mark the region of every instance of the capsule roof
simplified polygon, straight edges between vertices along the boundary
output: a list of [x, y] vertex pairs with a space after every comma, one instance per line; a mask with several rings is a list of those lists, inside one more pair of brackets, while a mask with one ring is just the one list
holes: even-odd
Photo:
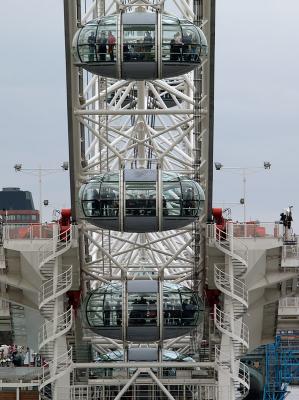
[[73, 50], [76, 64], [97, 75], [114, 78], [132, 80], [151, 80], [177, 76], [192, 71], [202, 61], [202, 57], [206, 56], [208, 47], [206, 38], [201, 29], [188, 20], [181, 20], [176, 17], [152, 12], [132, 12], [112, 15], [90, 21], [77, 32], [73, 41]]

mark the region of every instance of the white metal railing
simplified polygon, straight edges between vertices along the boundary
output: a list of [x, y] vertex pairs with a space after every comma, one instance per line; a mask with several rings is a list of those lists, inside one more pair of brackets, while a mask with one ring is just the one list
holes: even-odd
[[[75, 385], [71, 386], [71, 395], [70, 400], [107, 400], [107, 393], [110, 399], [107, 387], [103, 385], [99, 384], [100, 385]], [[229, 393], [229, 386], [222, 386], [220, 387], [216, 384], [192, 384], [193, 399], [200, 400], [219, 400], [219, 393]], [[171, 385], [167, 385], [167, 387], [172, 394]], [[190, 384], [179, 385], [184, 387], [188, 386], [190, 390]], [[116, 397], [114, 393], [113, 398]]]
[[44, 263], [53, 258], [58, 254], [56, 253], [61, 253], [71, 247], [72, 234], [74, 230], [72, 226], [67, 230], [56, 235], [56, 236], [49, 240], [45, 243], [39, 248], [38, 262], [40, 269]]
[[238, 375], [240, 380], [242, 380], [246, 385], [249, 390], [250, 380], [250, 374], [249, 369], [246, 364], [242, 363], [244, 362], [239, 362], [239, 371]]
[[299, 261], [299, 244], [295, 243], [294, 245], [283, 245], [282, 250], [282, 256], [284, 260], [288, 258], [294, 259], [298, 259]]
[[42, 367], [42, 370], [40, 378], [40, 391], [45, 385], [49, 384], [55, 380], [61, 375], [62, 375], [72, 368], [72, 348], [70, 348], [67, 352], [59, 356], [54, 360], [50, 362], [46, 365]]
[[209, 238], [214, 240], [217, 247], [221, 249], [228, 254], [238, 259], [245, 264], [247, 264], [248, 258], [248, 249], [246, 245], [240, 240], [235, 238], [228, 232], [224, 231], [220, 229], [214, 224], [208, 229]]
[[34, 224], [22, 224], [3, 224], [3, 240], [33, 240], [40, 239], [44, 240], [53, 238], [55, 234], [55, 227], [58, 225], [55, 223], [46, 223], [42, 224], [38, 223]]
[[250, 375], [249, 368], [244, 363], [240, 362], [239, 361], [238, 372], [236, 376], [236, 380], [240, 385], [239, 389], [238, 387], [237, 389], [238, 393], [237, 398], [241, 398], [242, 399], [246, 397], [249, 391], [250, 385]]
[[39, 294], [39, 302], [40, 308], [45, 301], [46, 300], [51, 299], [55, 296], [56, 297], [64, 293], [69, 290], [72, 284], [72, 266], [70, 266], [66, 271], [60, 274], [55, 278], [50, 279], [45, 282], [41, 287]]
[[215, 270], [215, 283], [219, 290], [225, 290], [226, 294], [234, 298], [242, 303], [247, 307], [248, 305], [248, 293], [246, 289], [246, 286], [244, 282], [224, 272], [223, 269], [224, 266], [221, 264], [214, 264]]
[[230, 355], [225, 353], [221, 351], [219, 346], [217, 345], [215, 345], [215, 361], [218, 366], [231, 370], [230, 359]]
[[95, 400], [102, 399], [104, 400], [104, 391], [102, 386], [86, 385], [73, 385], [70, 392], [71, 394], [70, 400]]
[[279, 307], [291, 307], [298, 308], [299, 306], [299, 297], [288, 297], [281, 299], [279, 302]]
[[226, 334], [234, 340], [241, 343], [239, 345], [244, 345], [247, 349], [249, 346], [249, 331], [248, 326], [241, 321], [242, 320], [237, 320], [233, 318], [234, 324], [232, 324], [232, 320], [231, 315], [226, 313], [221, 310], [215, 305], [214, 308], [214, 321], [217, 328], [221, 331]]
[[64, 334], [71, 328], [73, 320], [73, 312], [72, 307], [52, 321], [48, 321], [41, 326], [39, 333], [39, 347], [40, 349], [48, 342], [55, 339], [60, 336]]
[[[233, 227], [231, 233], [235, 238], [268, 238], [283, 239], [284, 235], [284, 229], [283, 225], [277, 222], [257, 222], [241, 223], [228, 221], [226, 225], [226, 231], [222, 231], [225, 232], [229, 230], [227, 228], [229, 224]], [[215, 234], [216, 224], [207, 224], [207, 234], [209, 238], [215, 238]]]
[[233, 233], [232, 233], [234, 237], [245, 238], [271, 238], [282, 239], [284, 234], [283, 229], [283, 225], [277, 222], [250, 222], [248, 223], [233, 223], [232, 225]]
[[239, 396], [236, 398], [244, 398], [247, 394], [249, 390], [250, 384], [250, 375], [249, 368], [243, 363], [239, 361], [236, 362], [236, 371], [232, 368], [230, 360], [230, 355], [225, 353], [220, 350], [219, 346], [215, 346], [215, 361], [218, 366], [222, 369], [228, 370], [232, 379], [238, 384], [242, 386], [237, 388]]

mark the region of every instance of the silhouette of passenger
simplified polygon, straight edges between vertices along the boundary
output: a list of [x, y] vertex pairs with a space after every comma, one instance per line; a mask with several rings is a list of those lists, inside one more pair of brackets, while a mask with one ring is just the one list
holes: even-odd
[[192, 300], [189, 303], [187, 299], [186, 298], [183, 302], [182, 306], [183, 310], [182, 315], [182, 325], [192, 325], [194, 319], [194, 315], [197, 309], [197, 307]]
[[99, 60], [102, 61], [106, 61], [106, 54], [107, 48], [106, 50], [107, 40], [106, 33], [103, 31], [102, 31], [100, 36], [97, 41], [97, 45], [98, 45], [97, 49], [99, 56]]
[[112, 190], [108, 190], [107, 193], [107, 209], [109, 217], [114, 215], [114, 207], [115, 199], [116, 195], [115, 194]]
[[156, 200], [154, 195], [150, 195], [148, 201], [148, 210], [147, 214], [151, 216], [155, 216], [156, 214]]
[[130, 59], [130, 54], [128, 44], [124, 43], [123, 46], [123, 60], [125, 61], [129, 61]]
[[118, 300], [115, 307], [116, 311], [116, 314], [117, 326], [121, 326], [122, 322], [122, 305], [120, 300]]
[[96, 45], [96, 38], [94, 33], [93, 30], [90, 34], [90, 36], [88, 38], [88, 42], [89, 52], [88, 54], [89, 62], [91, 62], [95, 61]]
[[110, 197], [109, 190], [106, 188], [102, 188], [101, 193], [101, 201], [100, 199], [101, 205], [101, 213], [103, 216], [107, 216], [109, 215]]
[[153, 46], [153, 39], [150, 32], [148, 30], [145, 34], [144, 39], [144, 60], [147, 61], [151, 61], [151, 50]]
[[147, 210], [147, 203], [146, 205], [147, 201], [145, 195], [142, 193], [141, 192], [140, 197], [138, 201], [139, 215], [145, 215]]
[[109, 302], [107, 300], [104, 304], [104, 325], [106, 326], [110, 326], [110, 321], [111, 307]]
[[183, 59], [186, 61], [190, 61], [191, 59], [191, 47], [192, 37], [191, 33], [190, 35], [186, 33], [184, 34], [183, 35], [183, 40], [182, 49]]
[[146, 323], [147, 309], [147, 300], [142, 296], [138, 303], [140, 305], [141, 305], [139, 313], [140, 323], [142, 325]]
[[186, 299], [184, 299], [182, 305], [182, 325], [188, 325], [188, 311], [187, 306], [188, 308], [188, 300]]
[[114, 49], [116, 41], [116, 39], [114, 35], [113, 35], [111, 31], [109, 31], [108, 34], [108, 52], [110, 56], [110, 61], [114, 62]]
[[170, 61], [182, 61], [182, 54], [181, 52], [182, 48], [182, 44], [181, 35], [178, 31], [174, 36], [170, 43]]
[[194, 211], [194, 196], [193, 192], [191, 188], [188, 188], [185, 197], [184, 205], [185, 211], [185, 215], [193, 215]]
[[175, 302], [173, 306], [172, 316], [173, 320], [173, 324], [177, 326], [180, 325], [181, 321], [182, 314], [182, 310], [181, 303], [179, 301], [175, 301]]
[[149, 311], [148, 316], [150, 319], [150, 323], [152, 324], [156, 324], [157, 320], [157, 314], [156, 301], [154, 300], [149, 300]]
[[171, 304], [168, 299], [168, 301], [165, 303], [164, 304], [164, 324], [169, 325], [171, 324], [171, 314], [172, 308]]
[[139, 321], [139, 315], [138, 304], [138, 300], [137, 298], [133, 300], [132, 306], [132, 310], [130, 312], [129, 321], [129, 325], [138, 325]]

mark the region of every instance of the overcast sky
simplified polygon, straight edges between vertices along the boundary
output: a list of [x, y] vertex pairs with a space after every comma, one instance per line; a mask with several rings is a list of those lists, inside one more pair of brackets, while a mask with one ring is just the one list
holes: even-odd
[[[299, 60], [298, 48], [299, 38], [299, 0], [217, 0], [216, 46], [215, 117], [215, 159], [230, 167], [262, 166], [265, 159], [273, 164], [270, 171], [261, 170], [247, 177], [247, 218], [269, 221], [277, 220], [283, 208], [294, 204], [294, 216], [299, 215], [298, 189], [298, 178]], [[0, 127], [2, 142], [2, 152], [0, 160], [1, 186], [17, 186], [33, 192], [35, 203], [38, 208], [38, 186], [36, 177], [15, 173], [12, 166], [17, 162], [23, 163], [24, 168], [58, 168], [63, 161], [68, 159], [65, 80], [63, 15], [62, 0], [11, 0], [1, 4], [1, 22], [0, 31], [2, 39], [0, 43], [1, 59], [0, 89]], [[214, 202], [238, 202], [242, 194], [242, 176], [224, 170], [214, 173]], [[51, 209], [69, 206], [68, 173], [43, 178], [43, 199], [50, 200], [50, 206], [44, 214], [50, 219]], [[233, 218], [241, 221], [243, 213], [241, 206], [232, 206]]]

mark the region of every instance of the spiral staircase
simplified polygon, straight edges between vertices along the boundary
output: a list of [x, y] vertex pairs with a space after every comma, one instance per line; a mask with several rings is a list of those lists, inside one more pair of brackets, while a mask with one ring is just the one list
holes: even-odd
[[244, 243], [229, 233], [230, 224], [227, 225], [228, 232], [221, 231], [216, 225], [213, 225], [213, 234], [211, 240], [216, 248], [226, 255], [227, 264], [214, 264], [214, 281], [217, 288], [224, 296], [224, 310], [221, 310], [219, 306], [214, 305], [214, 323], [217, 328], [222, 334], [227, 336], [229, 345], [228, 344], [229, 352], [224, 352], [216, 347], [215, 359], [217, 364], [218, 370], [229, 376], [234, 388], [234, 399], [242, 399], [246, 397], [249, 391], [249, 371], [247, 366], [239, 360], [247, 351], [249, 347], [249, 331], [247, 325], [243, 323], [242, 318], [248, 308], [248, 294], [243, 278], [247, 270], [248, 264], [248, 250]]
[[72, 245], [72, 238], [73, 228], [72, 226], [65, 232], [59, 233], [40, 247], [38, 260], [39, 270], [43, 280], [39, 295], [39, 309], [41, 314], [45, 320], [39, 331], [39, 350], [44, 359], [39, 387], [41, 399], [46, 400], [53, 398], [53, 390], [55, 386], [55, 382], [66, 374], [70, 373], [72, 366], [72, 350], [66, 348], [66, 342], [62, 339], [71, 329], [73, 321], [73, 312], [72, 307], [64, 311], [63, 299], [66, 292], [70, 290], [72, 285], [72, 266], [64, 267], [65, 271], [61, 272], [62, 266], [59, 264], [58, 257], [65, 253]]

